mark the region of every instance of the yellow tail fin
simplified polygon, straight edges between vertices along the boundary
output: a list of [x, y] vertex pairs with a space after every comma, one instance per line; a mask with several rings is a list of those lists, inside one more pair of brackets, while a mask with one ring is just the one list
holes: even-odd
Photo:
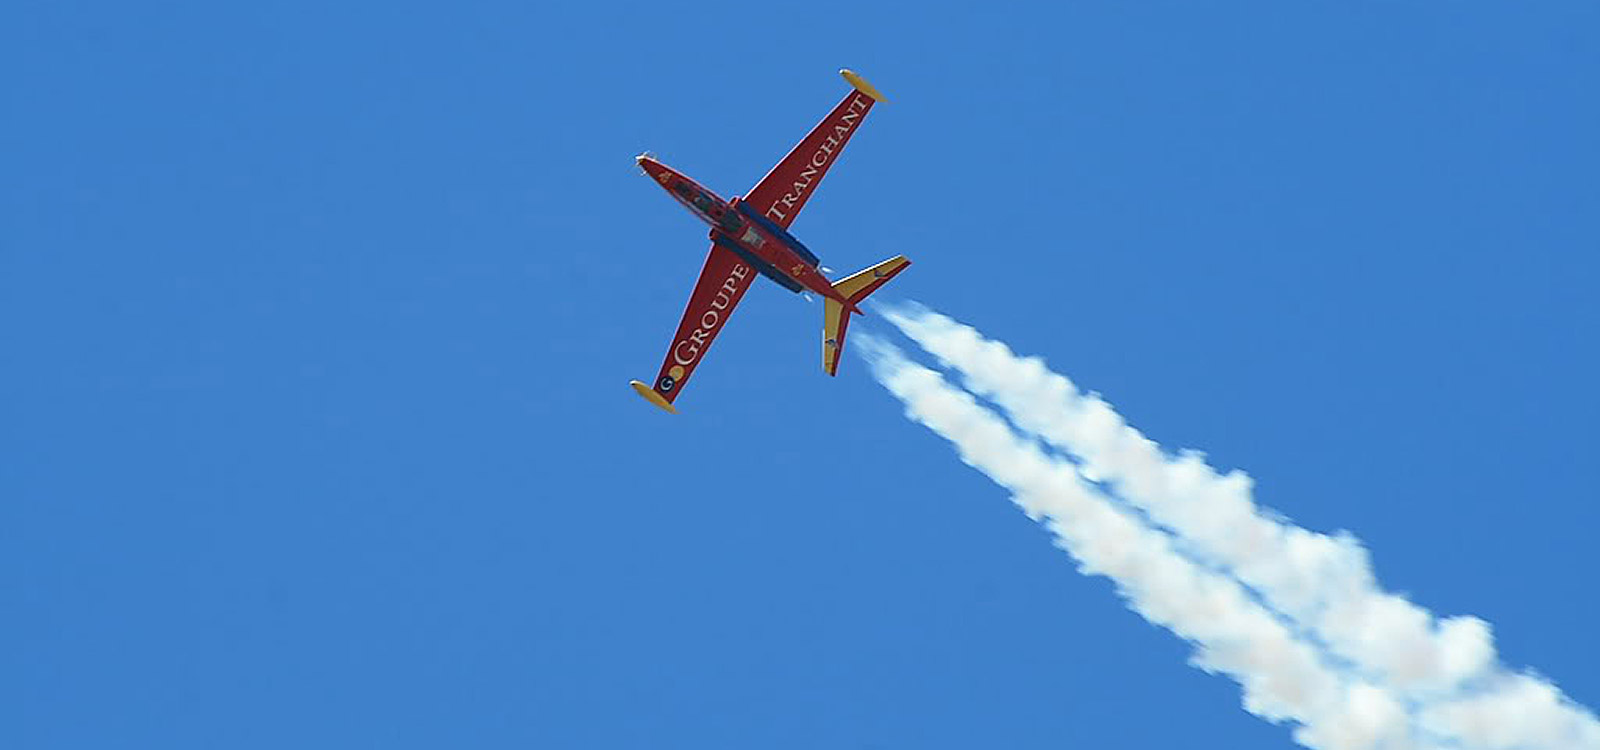
[[831, 376], [835, 375], [841, 357], [850, 314], [860, 312], [854, 306], [911, 264], [904, 256], [897, 256], [834, 283], [834, 288], [852, 307], [848, 310], [839, 301], [829, 298], [824, 300], [823, 357], [823, 370]]

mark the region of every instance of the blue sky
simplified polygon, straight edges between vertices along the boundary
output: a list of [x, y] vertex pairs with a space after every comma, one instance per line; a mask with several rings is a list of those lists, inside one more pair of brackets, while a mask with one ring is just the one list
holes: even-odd
[[1600, 706], [1594, 453], [1600, 146], [1600, 9], [1591, 3], [1065, 3], [973, 6], [676, 4], [69, 4], [22, 1], [0, 14], [6, 180], [0, 184], [0, 315], [4, 316], [0, 449], [0, 745], [19, 748], [542, 747], [1287, 747], [1290, 735], [1241, 711], [1236, 685], [1185, 666], [1188, 646], [1124, 609], [1105, 580], [1085, 578], [995, 487], [910, 421], [854, 357], [830, 380], [817, 367], [819, 308], [764, 282], [751, 291], [669, 418], [636, 398], [625, 382], [654, 374], [705, 251], [704, 229], [632, 166], [645, 149], [727, 196], [745, 191], [844, 93], [836, 68], [858, 69], [892, 99], [874, 112], [793, 230], [841, 272], [902, 252], [916, 263], [880, 295], [929, 303], [1098, 390], [1151, 437], [1255, 476], [1260, 500], [1316, 531], [1350, 530], [1370, 545], [1383, 583], [1436, 612], [1485, 617], [1508, 664], [1536, 668], [1584, 705]]

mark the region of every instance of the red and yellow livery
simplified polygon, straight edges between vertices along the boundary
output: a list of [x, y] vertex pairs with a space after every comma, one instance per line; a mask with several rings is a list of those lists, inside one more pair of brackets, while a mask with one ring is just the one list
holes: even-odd
[[686, 208], [711, 226], [712, 247], [654, 384], [633, 381], [629, 383], [646, 401], [675, 414], [674, 401], [757, 275], [764, 276], [793, 292], [813, 291], [824, 299], [823, 368], [830, 376], [836, 374], [850, 315], [862, 313], [857, 304], [911, 263], [899, 255], [835, 283], [824, 277], [817, 257], [787, 230], [874, 104], [885, 98], [857, 74], [843, 69], [840, 73], [852, 86], [852, 91], [744, 197], [725, 200], [697, 182], [646, 154], [636, 158], [641, 168]]

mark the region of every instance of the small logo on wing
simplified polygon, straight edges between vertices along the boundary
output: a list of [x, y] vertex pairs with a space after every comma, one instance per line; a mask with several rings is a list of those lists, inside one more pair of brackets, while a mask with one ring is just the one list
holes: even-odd
[[670, 391], [676, 385], [676, 381], [671, 375], [665, 375], [658, 382], [658, 390], [664, 392]]

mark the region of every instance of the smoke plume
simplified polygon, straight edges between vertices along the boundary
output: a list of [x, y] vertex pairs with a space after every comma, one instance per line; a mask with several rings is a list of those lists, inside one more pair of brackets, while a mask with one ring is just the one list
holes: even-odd
[[[1196, 452], [1170, 455], [1130, 426], [1098, 396], [1080, 391], [1070, 380], [959, 323], [918, 305], [889, 309], [891, 323], [961, 377], [970, 392], [994, 402], [1015, 427], [934, 372], [914, 363], [886, 341], [870, 340], [861, 348], [879, 381], [906, 404], [909, 416], [955, 443], [961, 458], [1013, 492], [1015, 501], [1036, 518], [1042, 517], [1087, 573], [1108, 575], [1138, 613], [1197, 644], [1196, 665], [1227, 674], [1245, 687], [1245, 708], [1271, 721], [1294, 720], [1297, 740], [1308, 747], [1335, 749], [1427, 747], [1572, 750], [1600, 748], [1600, 722], [1541, 678], [1508, 670], [1498, 662], [1487, 623], [1472, 617], [1439, 618], [1378, 585], [1366, 550], [1350, 535], [1327, 536], [1296, 527], [1253, 501], [1251, 480], [1242, 473], [1217, 474]], [[1107, 498], [1101, 486], [1138, 512], [1132, 514]], [[1032, 440], [1042, 440], [1065, 456], [1044, 453]]]

